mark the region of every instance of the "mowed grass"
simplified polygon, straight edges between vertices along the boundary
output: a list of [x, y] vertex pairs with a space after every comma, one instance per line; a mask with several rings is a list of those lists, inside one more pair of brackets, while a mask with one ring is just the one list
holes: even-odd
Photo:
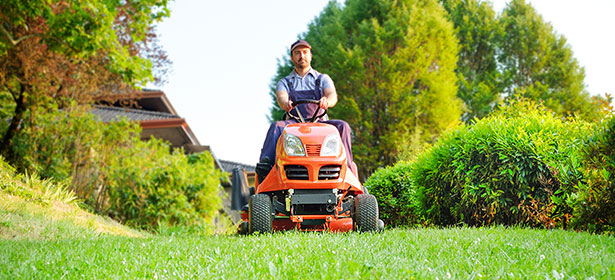
[[91, 239], [39, 240], [0, 240], [0, 279], [414, 279], [502, 279], [538, 278], [543, 279], [615, 279], [615, 237], [556, 230], [538, 230], [510, 228], [462, 228], [430, 229], [395, 229], [375, 234], [347, 233], [343, 234], [291, 232], [252, 236], [200, 236], [188, 235], [139, 238], [104, 236]]

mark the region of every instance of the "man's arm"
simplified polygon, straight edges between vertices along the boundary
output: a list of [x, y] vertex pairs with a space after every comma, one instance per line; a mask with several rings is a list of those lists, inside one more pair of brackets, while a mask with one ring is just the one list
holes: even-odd
[[323, 89], [323, 96], [320, 100], [320, 107], [324, 109], [330, 108], [335, 106], [337, 102], [337, 94], [336, 89], [332, 80], [328, 75], [324, 74], [324, 77], [322, 81]]
[[276, 91], [276, 95], [279, 107], [283, 110], [287, 112], [291, 110], [292, 108], [291, 103], [289, 99], [289, 96], [287, 91], [283, 89], [280, 89]]
[[326, 109], [330, 107], [334, 107], [337, 102], [337, 95], [335, 87], [331, 87], [323, 90], [323, 96], [320, 101], [320, 107], [324, 109]]

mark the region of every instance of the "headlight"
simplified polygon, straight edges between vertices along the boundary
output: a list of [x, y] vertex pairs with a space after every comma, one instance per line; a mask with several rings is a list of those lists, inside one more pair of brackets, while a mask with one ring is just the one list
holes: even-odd
[[305, 152], [301, 140], [296, 136], [291, 134], [285, 133], [284, 134], [284, 148], [287, 155], [292, 156], [305, 156]]
[[328, 135], [325, 139], [322, 146], [320, 155], [323, 156], [336, 156], [340, 154], [341, 150], [341, 139], [338, 133]]

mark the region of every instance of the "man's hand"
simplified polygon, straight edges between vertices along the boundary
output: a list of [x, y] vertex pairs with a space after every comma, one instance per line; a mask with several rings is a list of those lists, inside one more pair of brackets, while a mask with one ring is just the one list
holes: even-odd
[[282, 104], [279, 105], [281, 105], [281, 109], [282, 109], [287, 112], [290, 112], [288, 111], [292, 110], [293, 106], [293, 102], [290, 100], [288, 100]]
[[319, 104], [320, 108], [324, 109], [324, 110], [328, 109], [329, 105], [329, 103], [327, 97], [324, 96], [320, 99]]

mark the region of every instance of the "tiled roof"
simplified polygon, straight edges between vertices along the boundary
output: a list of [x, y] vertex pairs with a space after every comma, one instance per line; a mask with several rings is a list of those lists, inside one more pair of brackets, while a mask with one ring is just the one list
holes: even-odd
[[255, 172], [255, 166], [236, 162], [224, 160], [219, 160], [223, 170], [227, 172], [232, 172], [234, 168], [242, 168], [246, 170], [246, 172]]
[[95, 115], [99, 117], [104, 123], [117, 120], [121, 118], [121, 117], [125, 117], [130, 120], [135, 121], [152, 120], [173, 119], [180, 118], [179, 116], [172, 114], [167, 113], [135, 109], [113, 107], [96, 105], [91, 112]]

